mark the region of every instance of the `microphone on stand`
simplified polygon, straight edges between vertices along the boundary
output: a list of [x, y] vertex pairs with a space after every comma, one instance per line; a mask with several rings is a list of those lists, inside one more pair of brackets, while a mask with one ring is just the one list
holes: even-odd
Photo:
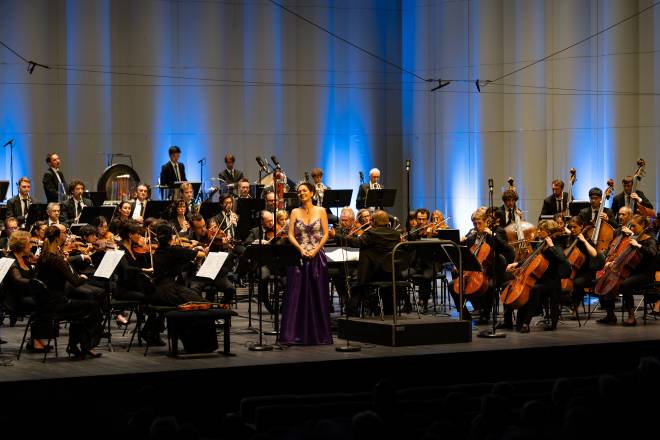
[[406, 173], [407, 172], [409, 172], [411, 167], [411, 161], [410, 159], [406, 159], [405, 164]]
[[13, 144], [14, 140], [15, 139], [12, 139], [8, 141], [3, 145], [3, 148], [11, 144]]
[[271, 160], [275, 166], [275, 168], [280, 168], [280, 164], [278, 160], [275, 155], [272, 155], [271, 158]]
[[264, 173], [268, 173], [267, 163], [266, 165], [266, 163], [262, 157], [257, 156], [256, 159], [257, 162], [259, 166]]
[[489, 192], [492, 194], [494, 190], [494, 180], [491, 178], [488, 179]]

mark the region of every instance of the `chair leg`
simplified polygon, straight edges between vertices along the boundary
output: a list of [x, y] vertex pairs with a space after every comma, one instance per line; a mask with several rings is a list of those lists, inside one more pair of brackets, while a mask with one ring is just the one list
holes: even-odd
[[29, 330], [32, 323], [32, 318], [29, 318], [27, 323], [26, 326], [22, 340], [17, 355], [17, 360], [20, 360], [20, 357], [22, 353], [27, 335], [28, 331]]

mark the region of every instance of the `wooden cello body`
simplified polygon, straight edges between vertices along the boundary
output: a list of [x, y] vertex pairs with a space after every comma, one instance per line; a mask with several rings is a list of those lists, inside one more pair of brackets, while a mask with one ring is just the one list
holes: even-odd
[[606, 262], [612, 262], [610, 266], [597, 272], [596, 277], [596, 283], [593, 291], [600, 296], [610, 296], [616, 294], [622, 282], [629, 277], [632, 272], [641, 260], [641, 256], [637, 249], [630, 244], [631, 237], [622, 235], [617, 240], [612, 246]]
[[543, 276], [549, 265], [549, 261], [543, 256], [543, 252], [547, 247], [546, 243], [543, 243], [534, 251], [517, 271], [514, 278], [505, 288], [501, 294], [501, 300], [504, 305], [516, 309], [525, 305], [529, 300], [531, 290], [539, 279]]
[[[482, 293], [486, 291], [488, 287], [488, 278], [485, 272], [485, 264], [491, 252], [491, 247], [486, 241], [485, 236], [474, 243], [470, 250], [482, 266], [482, 271], [463, 271], [464, 294], [467, 295], [471, 295], [477, 293]], [[453, 284], [453, 290], [456, 294], [460, 293], [461, 281]]]
[[586, 262], [587, 258], [580, 250], [577, 246], [579, 240], [577, 237], [575, 240], [564, 252], [571, 267], [571, 274], [569, 278], [565, 278], [561, 280], [561, 286], [562, 290], [572, 294], [573, 288], [573, 282], [575, 277], [577, 273]]

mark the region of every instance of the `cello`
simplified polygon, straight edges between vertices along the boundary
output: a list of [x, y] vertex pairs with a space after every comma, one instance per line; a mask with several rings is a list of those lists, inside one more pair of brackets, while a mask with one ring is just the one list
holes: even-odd
[[[514, 208], [515, 216], [515, 222], [508, 225], [504, 228], [507, 236], [508, 243], [512, 245], [516, 252], [515, 261], [523, 261], [526, 257], [532, 253], [531, 241], [534, 239], [536, 232], [536, 227], [532, 224], [522, 220], [516, 204]], [[513, 177], [509, 177], [508, 181], [509, 185], [509, 190], [516, 191]]]
[[577, 236], [572, 243], [564, 252], [571, 267], [571, 274], [569, 278], [563, 278], [561, 281], [561, 289], [570, 294], [573, 290], [573, 283], [577, 273], [585, 263], [587, 259], [586, 255], [583, 254], [577, 246], [577, 245], [580, 240]]
[[647, 238], [646, 234], [651, 229], [647, 228], [636, 235], [623, 233], [612, 245], [606, 261], [606, 267], [597, 272], [594, 292], [600, 296], [610, 296], [617, 293], [622, 282], [629, 277], [642, 258], [636, 247], [631, 244], [632, 240], [643, 240]]
[[[464, 271], [463, 276], [462, 283], [464, 283], [464, 294], [469, 295], [477, 293], [484, 293], [488, 287], [488, 278], [485, 273], [485, 266], [488, 258], [491, 253], [491, 247], [487, 242], [487, 233], [485, 232], [477, 232], [477, 237], [474, 244], [471, 246], [470, 251], [476, 258], [479, 262], [482, 268], [482, 271]], [[453, 284], [453, 292], [460, 295], [461, 282], [459, 279], [459, 282]]]
[[609, 199], [614, 189], [614, 183], [613, 179], [608, 179], [607, 184], [607, 188], [605, 191], [605, 200], [601, 200], [599, 210], [596, 216], [594, 225], [590, 225], [586, 226], [583, 232], [585, 236], [591, 235], [591, 242], [595, 244], [597, 252], [602, 252], [608, 248], [614, 237], [614, 228], [609, 223], [605, 222], [603, 223], [601, 216], [604, 213], [605, 201]]
[[[534, 286], [542, 277], [549, 266], [550, 262], [542, 253], [548, 248], [547, 241], [544, 240], [529, 256], [520, 267], [516, 269], [514, 278], [499, 295], [503, 304], [516, 309], [525, 305], [529, 300], [531, 290]], [[564, 231], [561, 229], [552, 231], [547, 237], [553, 237], [558, 233]]]

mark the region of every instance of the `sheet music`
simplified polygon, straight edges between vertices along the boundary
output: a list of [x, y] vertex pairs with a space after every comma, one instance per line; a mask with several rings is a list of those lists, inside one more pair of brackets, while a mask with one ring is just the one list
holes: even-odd
[[14, 262], [15, 260], [11, 258], [0, 258], [0, 282], [1, 284], [11, 266]]
[[330, 251], [325, 251], [326, 258], [331, 262], [357, 261], [359, 260], [359, 249], [355, 248], [337, 248]]
[[207, 256], [204, 262], [199, 270], [196, 275], [198, 277], [202, 277], [211, 279], [215, 279], [227, 259], [229, 254], [226, 252], [210, 252]]
[[102, 260], [94, 274], [95, 277], [109, 279], [115, 271], [116, 267], [123, 256], [125, 251], [117, 250], [113, 250], [111, 251], [106, 251], [104, 256]]

